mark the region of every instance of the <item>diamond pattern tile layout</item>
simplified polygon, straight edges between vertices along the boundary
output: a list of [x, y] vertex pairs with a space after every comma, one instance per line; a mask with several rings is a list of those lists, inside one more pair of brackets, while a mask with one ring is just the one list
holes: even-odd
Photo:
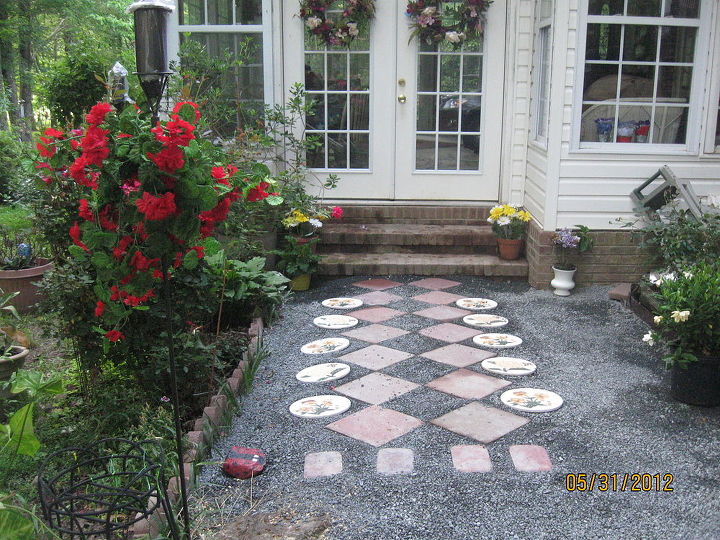
[[376, 447], [382, 446], [415, 429], [423, 424], [421, 420], [399, 412], [377, 406], [370, 406], [360, 411], [328, 425], [325, 427], [336, 432], [369, 444]]
[[464, 297], [457, 295], [439, 291], [433, 291], [412, 297], [412, 299], [418, 301], [426, 303], [435, 304], [448, 304], [453, 303]]
[[370, 289], [378, 291], [388, 289], [397, 286], [401, 285], [401, 283], [386, 279], [376, 278], [354, 283], [353, 285], [358, 287]]
[[[391, 339], [407, 334], [408, 332], [400, 329], [378, 324], [371, 324], [371, 325], [343, 333], [345, 336], [373, 343], [378, 343], [386, 340]], [[478, 331], [474, 331], [475, 335]]]
[[459, 369], [426, 384], [428, 387], [466, 399], [480, 399], [494, 392], [511, 384], [510, 382], [502, 379], [481, 374], [465, 369]]
[[358, 319], [374, 323], [386, 321], [397, 316], [406, 314], [404, 312], [389, 308], [380, 306], [373, 307], [369, 307], [351, 312], [349, 314]]
[[422, 357], [446, 364], [458, 367], [465, 367], [496, 356], [496, 353], [478, 349], [458, 344], [452, 344], [420, 354]]
[[409, 283], [409, 285], [413, 285], [417, 287], [433, 290], [439, 290], [448, 288], [462, 284], [458, 282], [440, 278], [427, 278]]
[[477, 402], [472, 402], [464, 406], [431, 421], [435, 425], [486, 444], [494, 441], [529, 422], [527, 418], [493, 408], [484, 406]]
[[393, 399], [418, 387], [419, 385], [402, 379], [375, 372], [345, 384], [336, 387], [335, 391], [371, 404], [377, 405]]
[[383, 369], [413, 356], [412, 354], [379, 345], [372, 345], [345, 355], [339, 359], [350, 362], [368, 369], [376, 370]]
[[366, 305], [372, 306], [375, 305], [385, 305], [404, 299], [400, 296], [382, 291], [373, 291], [371, 292], [355, 296], [355, 298], [360, 299]]
[[417, 315], [428, 318], [443, 321], [449, 321], [457, 319], [471, 313], [472, 312], [449, 306], [439, 305], [434, 307], [414, 312], [415, 315]]
[[[418, 333], [427, 337], [451, 343], [454, 343], [466, 340], [478, 334], [478, 330], [450, 323], [441, 324], [422, 329]], [[351, 332], [347, 332], [342, 335], [350, 336]]]

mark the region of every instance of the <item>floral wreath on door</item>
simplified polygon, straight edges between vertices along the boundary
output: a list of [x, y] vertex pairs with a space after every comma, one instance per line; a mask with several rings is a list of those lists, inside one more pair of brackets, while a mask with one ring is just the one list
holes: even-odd
[[406, 12], [412, 21], [411, 26], [412, 30], [411, 39], [416, 37], [421, 41], [431, 45], [447, 42], [456, 47], [460, 46], [466, 39], [481, 35], [486, 21], [486, 12], [493, 0], [465, 0], [461, 2], [448, 2], [441, 0], [412, 0], [408, 2]]
[[[374, 18], [375, 8], [375, 0], [346, 0], [342, 3], [335, 0], [300, 0], [300, 17], [304, 22], [310, 33], [321, 38], [328, 46], [349, 45], [359, 35], [361, 31], [369, 27], [370, 21]], [[344, 7], [341, 12], [334, 13], [330, 11], [333, 4], [339, 4]]]

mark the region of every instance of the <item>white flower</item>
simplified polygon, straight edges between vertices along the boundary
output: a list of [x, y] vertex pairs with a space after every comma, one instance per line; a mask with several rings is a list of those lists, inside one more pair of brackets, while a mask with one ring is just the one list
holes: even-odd
[[686, 310], [682, 311], [676, 310], [672, 312], [671, 317], [675, 322], [683, 322], [687, 321], [690, 315], [690, 311]]
[[655, 324], [660, 324], [663, 320], [663, 316], [654, 316], [653, 320]]
[[501, 216], [497, 221], [498, 225], [503, 226], [508, 225], [512, 222], [511, 221], [510, 217], [506, 216]]
[[693, 276], [692, 272], [686, 271], [684, 271], [683, 274], [686, 279], [692, 279], [693, 277]]
[[487, 222], [492, 224], [496, 222], [495, 221], [492, 217], [488, 217], [487, 220]]
[[436, 12], [436, 8], [434, 7], [426, 7], [421, 13], [421, 15], [428, 17], [429, 17], [433, 16]]
[[353, 37], [354, 37], [358, 36], [359, 32], [358, 28], [357, 27], [357, 23], [349, 22], [348, 24], [347, 22], [348, 34]]
[[655, 342], [653, 338], [652, 332], [649, 332], [643, 336], [642, 341], [648, 344], [648, 345], [652, 346], [656, 343]]
[[323, 224], [322, 223], [320, 220], [313, 218], [308, 220], [308, 224], [309, 222], [313, 227], [317, 228], [321, 228]]
[[306, 20], [306, 24], [310, 29], [314, 29], [316, 28], [322, 24], [322, 20], [318, 17], [312, 16], [314, 17], [310, 17]]
[[453, 43], [459, 43], [461, 40], [460, 35], [455, 31], [449, 31], [445, 33], [445, 39], [450, 42]]
[[704, 204], [708, 206], [720, 209], [720, 194], [715, 194], [717, 195], [709, 194], [711, 195], [707, 195], [704, 199]]

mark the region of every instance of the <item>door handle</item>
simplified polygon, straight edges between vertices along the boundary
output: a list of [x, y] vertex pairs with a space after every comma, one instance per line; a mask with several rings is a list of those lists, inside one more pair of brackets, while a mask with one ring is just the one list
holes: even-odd
[[407, 97], [403, 94], [399, 94], [397, 100], [398, 98], [398, 102], [402, 104], [406, 103], [407, 99]]

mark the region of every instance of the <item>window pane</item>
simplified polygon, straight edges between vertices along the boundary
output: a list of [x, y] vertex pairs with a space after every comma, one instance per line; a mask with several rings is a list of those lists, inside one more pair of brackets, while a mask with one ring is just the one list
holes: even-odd
[[235, 0], [236, 8], [236, 23], [243, 24], [262, 24], [262, 0]]
[[324, 55], [320, 54], [305, 54], [305, 88], [308, 90], [324, 90]]
[[631, 0], [628, 2], [627, 15], [632, 16], [648, 16], [657, 17], [661, 15], [661, 0]]
[[350, 168], [362, 168], [366, 169], [369, 168], [369, 135], [365, 134], [350, 134]]
[[418, 95], [417, 120], [417, 131], [435, 131], [436, 127], [436, 95]]
[[440, 99], [439, 124], [439, 131], [459, 131], [459, 97], [455, 95], [456, 96], [441, 96]]
[[457, 92], [460, 88], [460, 55], [442, 55], [441, 60], [440, 91], [443, 92]]
[[686, 103], [689, 102], [692, 77], [692, 68], [688, 67], [661, 67], [659, 72], [658, 89], [658, 98], [669, 98], [673, 100], [680, 100]]
[[328, 54], [327, 59], [328, 78], [327, 82], [328, 90], [347, 90], [347, 55], [343, 54]]
[[657, 51], [657, 27], [645, 25], [624, 25], [624, 32], [623, 61], [640, 61], [655, 62]]
[[589, 4], [588, 13], [591, 15], [622, 15], [624, 8], [624, 0], [589, 0]]
[[346, 114], [347, 108], [347, 94], [344, 93], [340, 94], [327, 94], [327, 104], [328, 108], [327, 115], [328, 129], [333, 130], [343, 130], [347, 129], [347, 118]]
[[466, 132], [480, 132], [481, 118], [481, 110], [482, 100], [481, 96], [464, 96], [460, 109], [461, 121], [461, 131]]
[[332, 133], [328, 135], [328, 168], [335, 168], [342, 169], [347, 168], [347, 133]]
[[619, 60], [620, 42], [622, 25], [612, 24], [593, 24], [587, 24], [586, 60]]
[[655, 67], [644, 65], [632, 65], [622, 64], [621, 70], [620, 99], [644, 98], [648, 100], [652, 100], [654, 88]]
[[699, 0], [665, 0], [666, 9], [665, 16], [679, 18], [699, 18]]
[[652, 142], [660, 144], [684, 144], [686, 139], [687, 120], [688, 108], [684, 107], [674, 107], [657, 105], [655, 111]]
[[596, 64], [586, 64], [585, 69], [585, 80], [584, 78], [585, 90], [583, 96], [583, 101], [598, 101], [615, 100], [617, 96], [618, 65]]
[[325, 159], [325, 150], [326, 144], [325, 140], [326, 136], [323, 134], [311, 134], [308, 138], [317, 142], [317, 145], [307, 151], [307, 164], [309, 168], [326, 168]]
[[458, 170], [457, 156], [458, 136], [440, 135], [438, 139], [438, 170]]
[[325, 121], [325, 98], [324, 94], [314, 94], [308, 93], [306, 96], [307, 103], [313, 105], [312, 113], [307, 116], [306, 120], [308, 129], [316, 130], [320, 130], [324, 129]]
[[435, 135], [418, 135], [416, 139], [416, 170], [435, 170]]
[[438, 57], [435, 55], [427, 55], [423, 54], [418, 56], [418, 91], [423, 92], [433, 92], [437, 91], [437, 67]]
[[182, 25], [201, 25], [205, 23], [204, 0], [181, 0], [179, 11], [179, 23]]
[[208, 24], [214, 25], [219, 24], [226, 25], [233, 24], [233, 19], [232, 4], [231, 0], [207, 0], [208, 11]]
[[482, 92], [482, 63], [483, 57], [478, 55], [467, 55], [464, 57], [463, 66], [462, 91], [465, 92]]
[[616, 142], [627, 143], [647, 143], [649, 134], [652, 109], [652, 105], [644, 105], [642, 106], [623, 106], [619, 107], [619, 122], [617, 130]]
[[369, 54], [352, 54], [350, 57], [350, 90], [361, 91], [365, 91], [369, 90]]
[[462, 139], [462, 146], [460, 150], [460, 170], [479, 170], [479, 151], [480, 137], [473, 135], [464, 135], [460, 138]]
[[695, 44], [697, 29], [686, 27], [662, 27], [662, 31], [660, 55], [660, 61], [665, 62], [682, 62], [693, 63]]

